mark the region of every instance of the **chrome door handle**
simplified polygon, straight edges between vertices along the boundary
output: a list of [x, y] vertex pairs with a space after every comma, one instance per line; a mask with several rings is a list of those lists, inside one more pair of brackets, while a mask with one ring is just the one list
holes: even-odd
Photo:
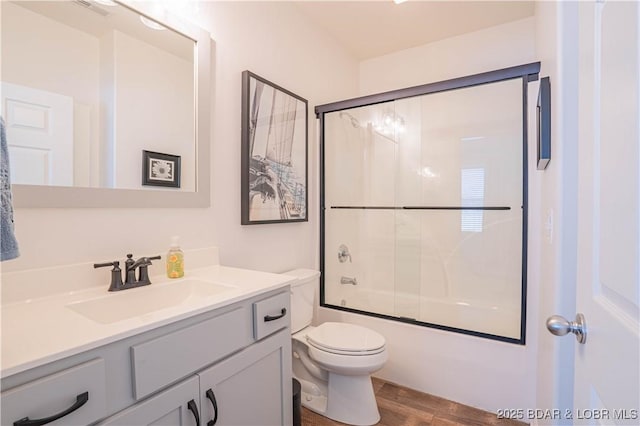
[[563, 336], [571, 332], [576, 335], [576, 339], [580, 344], [584, 344], [586, 341], [587, 333], [586, 322], [583, 314], [579, 313], [576, 316], [575, 321], [570, 321], [559, 315], [554, 315], [548, 318], [546, 322], [546, 326], [549, 332], [557, 336]]

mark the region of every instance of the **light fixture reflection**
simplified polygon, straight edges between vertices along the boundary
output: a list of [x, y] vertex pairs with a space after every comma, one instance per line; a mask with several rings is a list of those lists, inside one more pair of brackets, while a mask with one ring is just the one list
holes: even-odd
[[434, 172], [432, 168], [428, 166], [425, 166], [418, 170], [417, 174], [425, 178], [435, 178], [439, 177], [439, 174]]
[[116, 5], [118, 4], [111, 0], [92, 0], [96, 3], [105, 6], [111, 6], [109, 7], [118, 6]]
[[391, 134], [404, 132], [405, 128], [405, 122], [404, 118], [394, 112], [385, 112], [382, 118], [382, 123], [374, 126], [378, 131], [388, 135]]
[[166, 27], [144, 16], [140, 15], [140, 19], [143, 24], [148, 27], [155, 30], [166, 30]]

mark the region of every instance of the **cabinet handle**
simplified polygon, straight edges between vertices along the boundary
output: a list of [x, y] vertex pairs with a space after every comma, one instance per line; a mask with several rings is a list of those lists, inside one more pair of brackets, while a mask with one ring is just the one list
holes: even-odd
[[276, 320], [281, 318], [285, 316], [287, 311], [286, 308], [282, 308], [281, 310], [281, 314], [280, 315], [272, 316], [268, 315], [264, 316], [264, 321], [267, 322]]
[[199, 412], [198, 411], [197, 406], [194, 400], [193, 399], [189, 401], [187, 405], [188, 409], [192, 412], [195, 418], [196, 422], [196, 426], [200, 426]]
[[218, 409], [216, 399], [214, 393], [211, 388], [205, 392], [206, 397], [210, 400], [214, 410], [214, 418], [207, 423], [207, 426], [213, 426], [216, 424], [218, 416]]
[[69, 414], [83, 406], [89, 399], [88, 392], [85, 392], [76, 396], [76, 402], [72, 406], [65, 410], [59, 413], [46, 418], [30, 420], [27, 416], [13, 423], [14, 426], [38, 426], [48, 424]]

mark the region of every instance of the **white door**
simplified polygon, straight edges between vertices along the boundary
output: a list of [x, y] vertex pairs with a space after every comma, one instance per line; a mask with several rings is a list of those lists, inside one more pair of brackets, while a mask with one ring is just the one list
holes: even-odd
[[1, 87], [2, 107], [0, 112], [5, 119], [10, 160], [11, 180], [12, 184], [54, 185], [67, 186], [73, 185], [73, 101], [71, 97], [4, 82]]
[[579, 168], [577, 310], [586, 316], [587, 336], [585, 345], [576, 345], [573, 417], [577, 424], [640, 424], [640, 322], [639, 318], [640, 300], [639, 270], [640, 266], [640, 211], [639, 207], [640, 189], [640, 45], [639, 41], [640, 3], [636, 1], [591, 1], [579, 5], [579, 47], [580, 51], [579, 86]]

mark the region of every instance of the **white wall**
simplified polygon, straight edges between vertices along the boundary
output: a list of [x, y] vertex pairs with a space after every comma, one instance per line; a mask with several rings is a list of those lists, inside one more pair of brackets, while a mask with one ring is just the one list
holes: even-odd
[[364, 95], [429, 83], [531, 62], [534, 60], [535, 36], [535, 22], [532, 17], [521, 20], [450, 38], [364, 61], [360, 65], [360, 94]]
[[[16, 233], [22, 254], [19, 259], [1, 263], [4, 271], [19, 270], [80, 262], [102, 261], [124, 257], [129, 251], [135, 255], [165, 254], [172, 235], [180, 235], [183, 249], [219, 246], [222, 264], [278, 272], [299, 267], [313, 267], [316, 263], [318, 220], [317, 142], [313, 106], [319, 104], [355, 96], [357, 92], [357, 62], [333, 40], [297, 11], [293, 4], [270, 2], [203, 2], [193, 21], [210, 32], [215, 41], [212, 72], [212, 102], [211, 207], [187, 209], [176, 206], [165, 209], [17, 209], [15, 213]], [[300, 95], [309, 101], [309, 200], [310, 221], [306, 223], [240, 226], [240, 129], [241, 73], [246, 68]], [[186, 258], [187, 272], [190, 260]], [[104, 283], [108, 286], [108, 273]]]
[[[535, 339], [524, 346], [510, 344], [326, 309], [319, 308], [319, 322], [335, 320], [357, 323], [378, 331], [386, 337], [390, 358], [384, 368], [376, 374], [380, 377], [423, 391], [491, 411], [501, 408], [529, 408], [535, 405], [535, 372], [537, 350]], [[364, 95], [413, 86], [536, 61], [535, 42], [535, 19], [532, 17], [365, 61], [360, 64], [360, 94]], [[528, 338], [534, 335], [537, 325], [536, 305], [530, 302], [527, 320]], [[537, 284], [530, 279], [528, 285], [529, 294], [535, 293]]]
[[[317, 265], [318, 235], [318, 154], [317, 125], [313, 111], [315, 105], [355, 96], [357, 92], [357, 62], [344, 50], [296, 11], [295, 6], [287, 3], [255, 2], [207, 2], [202, 5], [214, 19], [210, 24], [216, 44], [216, 62], [218, 70], [215, 82], [213, 165], [212, 202], [215, 206], [213, 220], [219, 225], [217, 238], [222, 263], [271, 271], [283, 271], [299, 267]], [[309, 223], [240, 226], [240, 137], [240, 97], [241, 89], [240, 72], [247, 69], [285, 88], [309, 101], [309, 193]]]

